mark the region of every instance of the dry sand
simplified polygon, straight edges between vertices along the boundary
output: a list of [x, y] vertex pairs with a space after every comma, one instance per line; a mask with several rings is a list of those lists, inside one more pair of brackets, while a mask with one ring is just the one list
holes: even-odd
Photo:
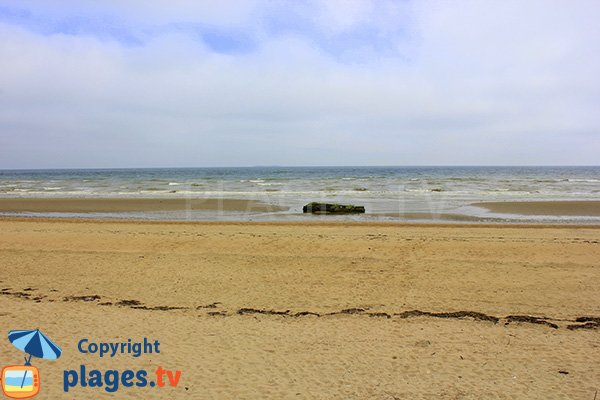
[[[62, 398], [62, 371], [84, 364], [89, 368], [114, 369], [162, 367], [182, 370], [180, 387], [155, 390], [123, 387], [113, 396], [102, 390], [78, 387], [69, 393], [70, 398], [175, 399], [591, 399], [600, 387], [600, 318], [600, 293], [600, 227], [450, 226], [419, 226], [376, 224], [94, 222], [0, 219], [0, 321], [4, 330], [39, 327], [64, 348], [63, 357], [54, 362], [39, 360], [33, 363], [42, 369], [43, 398]], [[159, 339], [163, 353], [136, 359], [124, 355], [102, 359], [77, 352], [77, 340], [86, 337], [96, 341]], [[0, 340], [0, 358], [4, 364], [18, 363], [23, 355], [6, 340]]]
[[600, 201], [538, 201], [516, 202], [508, 201], [510, 202], [491, 202], [473, 203], [474, 206], [482, 207], [492, 212], [497, 213], [531, 215], [570, 216], [600, 216]]

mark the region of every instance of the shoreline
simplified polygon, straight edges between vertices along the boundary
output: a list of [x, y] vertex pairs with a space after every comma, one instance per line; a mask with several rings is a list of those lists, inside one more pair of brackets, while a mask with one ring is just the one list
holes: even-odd
[[493, 213], [532, 216], [546, 216], [587, 217], [595, 217], [600, 216], [600, 201], [596, 200], [560, 200], [556, 201], [528, 201], [480, 202], [470, 204], [473, 206], [485, 209]]
[[172, 211], [214, 211], [237, 212], [263, 212], [286, 211], [288, 207], [263, 202], [256, 200], [217, 198], [110, 198], [37, 198], [0, 198], [0, 212], [27, 212], [50, 213], [54, 212], [71, 213], [102, 213]]
[[596, 224], [566, 223], [510, 222], [506, 221], [493, 223], [463, 222], [452, 223], [435, 221], [429, 222], [385, 221], [373, 221], [313, 220], [295, 220], [291, 221], [275, 220], [268, 221], [242, 220], [165, 220], [137, 219], [133, 218], [127, 219], [121, 218], [109, 219], [78, 217], [15, 216], [0, 215], [0, 224], [4, 222], [57, 223], [90, 224], [90, 223], [107, 224], [175, 225], [206, 226], [287, 226], [292, 227], [296, 226], [349, 227], [370, 227], [425, 228], [495, 228], [502, 229], [521, 228], [544, 229], [550, 228], [563, 229], [600, 229], [600, 223]]
[[47, 219], [82, 219], [116, 221], [197, 222], [254, 222], [277, 223], [336, 223], [424, 225], [505, 225], [510, 226], [523, 225], [592, 226], [600, 224], [600, 200], [583, 200], [478, 202], [469, 204], [461, 209], [438, 212], [370, 212], [358, 215], [320, 215], [304, 214], [290, 206], [253, 199], [209, 198], [158, 198], [154, 197], [134, 198], [90, 198], [56, 197], [50, 198], [26, 198], [0, 198], [0, 218]]

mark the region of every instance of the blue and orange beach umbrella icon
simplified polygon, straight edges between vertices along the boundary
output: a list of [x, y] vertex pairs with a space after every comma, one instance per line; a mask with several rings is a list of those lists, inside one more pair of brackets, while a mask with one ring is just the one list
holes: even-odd
[[5, 396], [16, 399], [24, 399], [33, 397], [39, 393], [41, 384], [40, 379], [39, 370], [35, 367], [31, 365], [31, 358], [34, 357], [51, 360], [54, 360], [60, 357], [62, 350], [38, 329], [33, 330], [13, 330], [8, 333], [8, 339], [16, 348], [26, 353], [30, 356], [25, 358], [25, 366], [8, 366], [3, 368], [1, 376], [2, 382], [2, 389]]

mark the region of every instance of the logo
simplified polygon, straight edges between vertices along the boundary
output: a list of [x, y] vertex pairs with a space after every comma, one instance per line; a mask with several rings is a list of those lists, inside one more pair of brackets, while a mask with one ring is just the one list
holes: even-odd
[[37, 367], [31, 365], [31, 358], [35, 357], [43, 359], [54, 360], [60, 357], [62, 350], [38, 329], [33, 330], [13, 330], [8, 333], [8, 339], [16, 348], [28, 354], [29, 358], [25, 357], [25, 362], [24, 366], [7, 366], [3, 368], [0, 377], [2, 385], [2, 391], [6, 397], [14, 399], [24, 399], [31, 398], [37, 395], [40, 391], [41, 384], [39, 371]]
[[[123, 388], [135, 390], [171, 388], [177, 388], [180, 382], [182, 371], [177, 369], [173, 370], [164, 368], [160, 364], [153, 370], [142, 369], [136, 370], [131, 369], [123, 370], [112, 369], [106, 370], [96, 369], [88, 365], [82, 364], [77, 369], [64, 370], [63, 379], [63, 388], [65, 393], [76, 387], [104, 390], [109, 393], [115, 393]], [[137, 358], [143, 355], [161, 354], [160, 348], [161, 344], [158, 340], [149, 340], [145, 337], [140, 341], [135, 341], [130, 338], [122, 342], [99, 342], [91, 341], [87, 338], [80, 339], [77, 346], [80, 353], [90, 357], [111, 357], [124, 356]]]

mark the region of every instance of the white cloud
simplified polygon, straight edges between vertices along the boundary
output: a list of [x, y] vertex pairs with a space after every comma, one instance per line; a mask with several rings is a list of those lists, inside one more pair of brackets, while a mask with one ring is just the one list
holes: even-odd
[[[314, 4], [315, 24], [273, 33], [263, 26], [263, 19], [280, 13], [248, 1], [214, 7], [192, 2], [169, 8], [164, 3], [108, 2], [65, 2], [63, 8], [24, 2], [38, 13], [56, 16], [103, 14], [117, 15], [134, 30], [158, 25], [200, 21], [223, 29], [245, 27], [259, 40], [251, 52], [216, 52], [191, 31], [165, 30], [145, 37], [143, 44], [132, 45], [89, 33], [82, 35], [40, 33], [27, 24], [5, 20], [0, 26], [0, 167], [74, 167], [290, 164], [593, 164], [600, 153], [600, 119], [595, 111], [600, 97], [600, 47], [599, 8], [595, 3], [475, 2], [420, 2], [412, 4], [352, 2], [347, 8], [327, 2]], [[365, 31], [395, 45], [397, 52], [370, 48], [354, 61], [331, 52], [319, 40], [352, 40], [352, 31]], [[351, 44], [335, 42], [348, 54], [354, 52]]]

